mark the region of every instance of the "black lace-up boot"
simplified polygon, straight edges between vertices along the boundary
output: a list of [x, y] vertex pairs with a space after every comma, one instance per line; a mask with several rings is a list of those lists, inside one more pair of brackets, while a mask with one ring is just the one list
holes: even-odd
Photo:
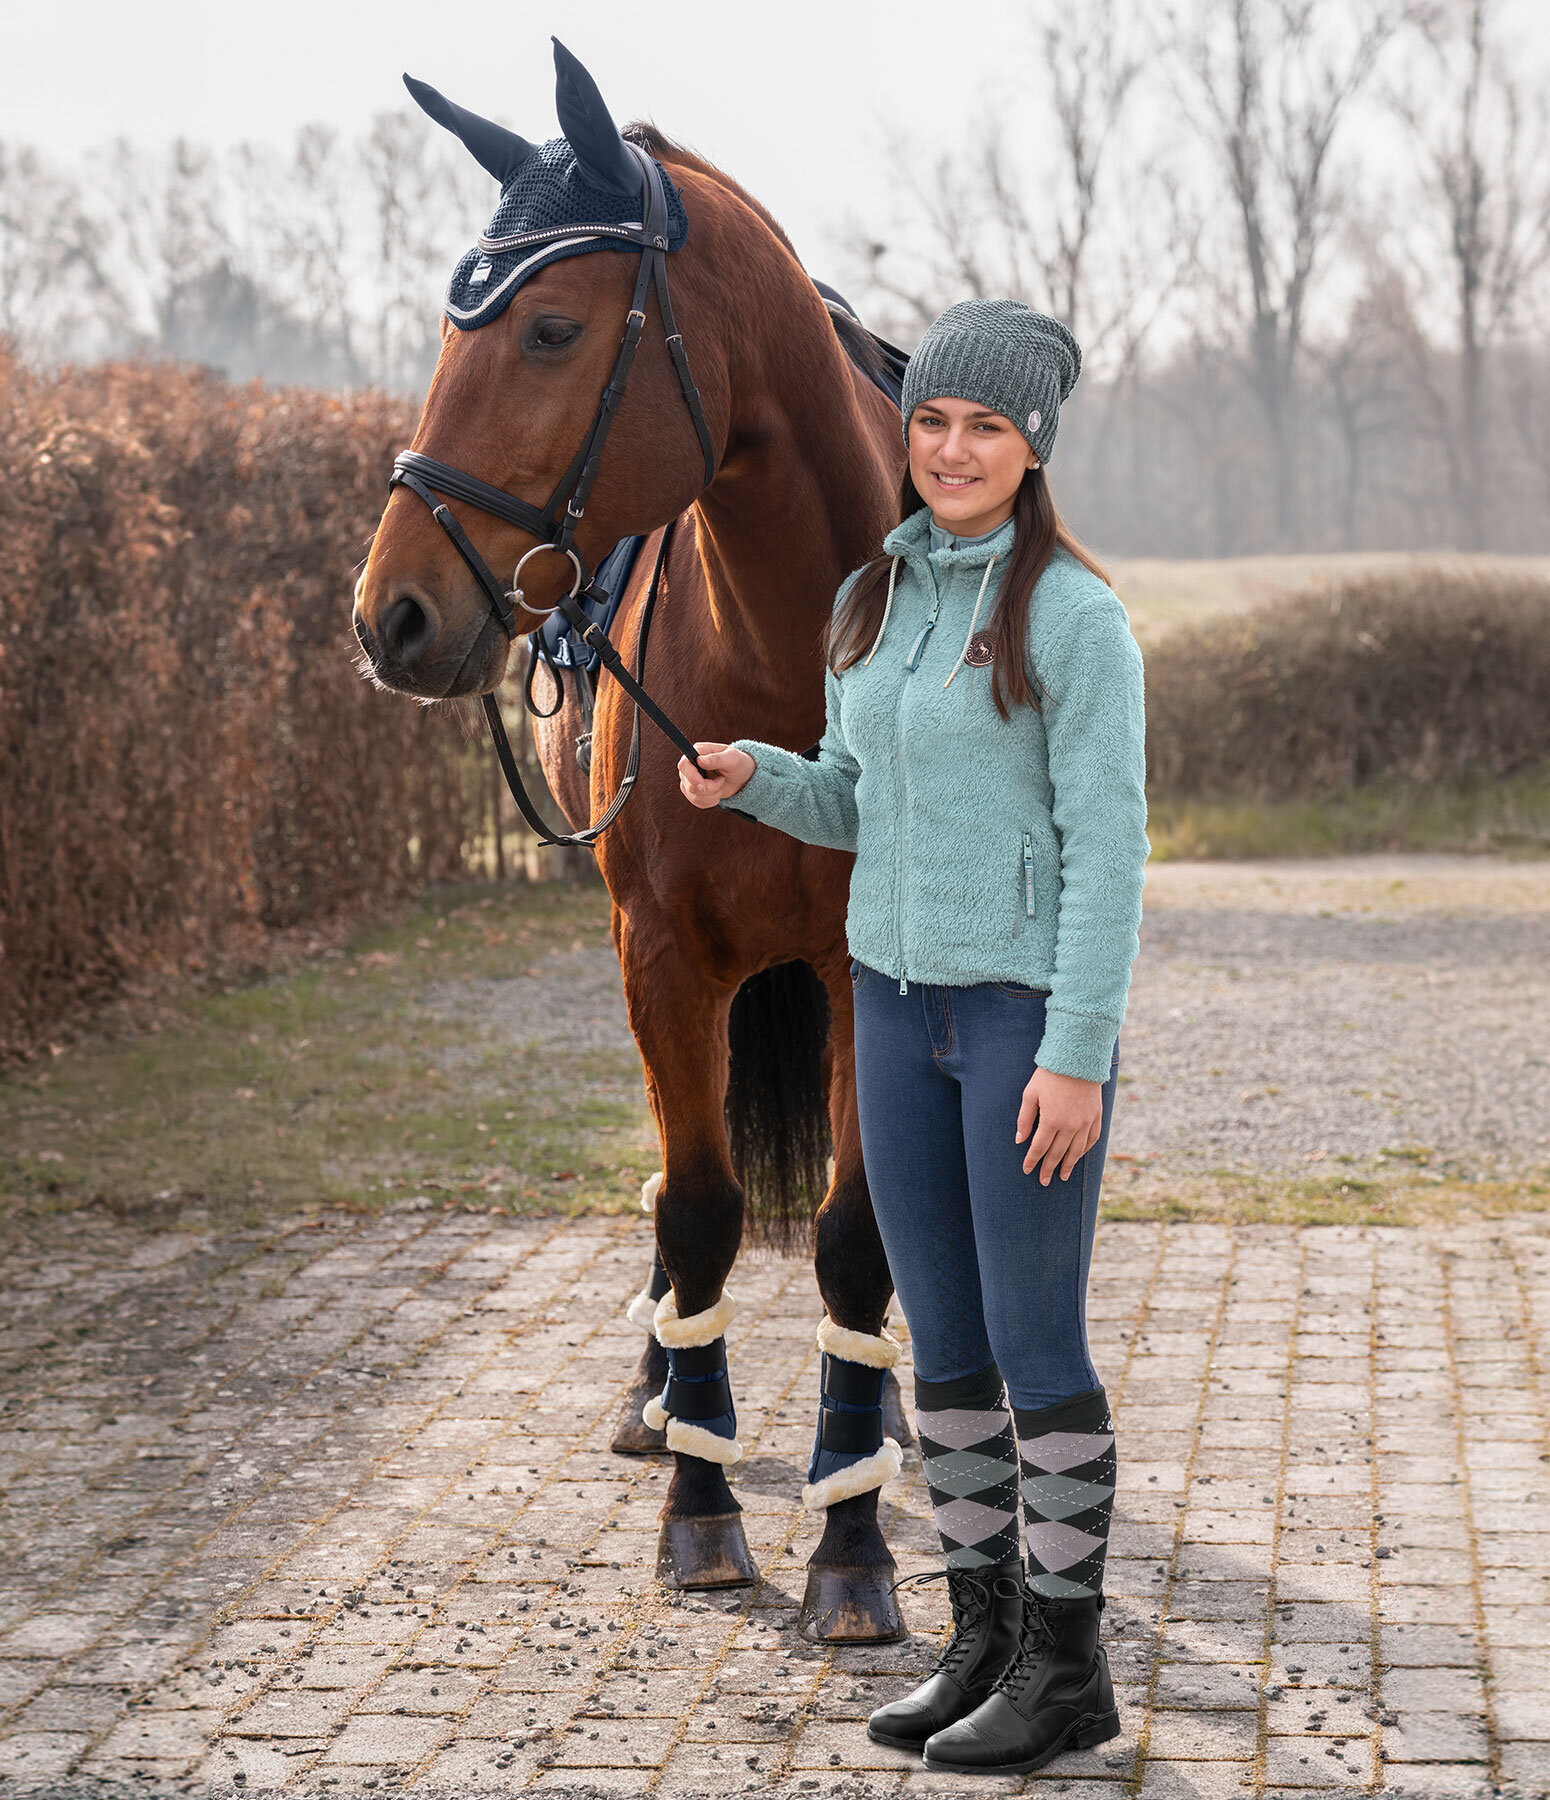
[[1097, 1641], [1102, 1595], [1057, 1601], [1029, 1592], [1016, 1655], [977, 1709], [929, 1737], [923, 1751], [925, 1768], [944, 1773], [1026, 1773], [1040, 1768], [1068, 1749], [1088, 1749], [1118, 1736], [1120, 1727], [1106, 1654]]
[[977, 1708], [1017, 1651], [1025, 1597], [1022, 1561], [1015, 1556], [1003, 1562], [971, 1570], [948, 1568], [924, 1579], [947, 1579], [955, 1628], [924, 1683], [907, 1696], [870, 1714], [867, 1733], [874, 1742], [918, 1752], [927, 1738]]

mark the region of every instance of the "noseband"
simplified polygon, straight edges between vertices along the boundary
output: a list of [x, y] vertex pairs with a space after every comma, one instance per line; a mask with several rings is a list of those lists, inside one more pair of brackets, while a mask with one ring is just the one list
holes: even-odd
[[[398, 454], [389, 484], [406, 488], [424, 502], [478, 583], [509, 641], [517, 638], [516, 605], [526, 605], [520, 583], [523, 566], [542, 550], [569, 558], [576, 579], [555, 605], [637, 705], [626, 773], [610, 805], [595, 823], [575, 834], [552, 834], [525, 790], [494, 694], [482, 695], [482, 705], [503, 775], [523, 816], [545, 844], [590, 847], [618, 813], [632, 790], [638, 769], [642, 709], [698, 770], [695, 747], [648, 695], [640, 684], [650, 620], [658, 594], [672, 527], [664, 529], [641, 618], [634, 676], [628, 671], [600, 624], [589, 618], [579, 601], [602, 596], [574, 543], [645, 324], [648, 292], [654, 286], [670, 353], [704, 458], [704, 482], [707, 487], [715, 475], [715, 456], [698, 391], [673, 316], [667, 282], [668, 216], [661, 176], [653, 159], [636, 145], [627, 143], [642, 172], [643, 222], [640, 226], [563, 226], [478, 240], [487, 253], [510, 251], [581, 235], [621, 238], [639, 247], [640, 265], [620, 347], [590, 427], [578, 451], [542, 508], [415, 450]], [[451, 512], [447, 500], [459, 501], [509, 522], [540, 541], [518, 561], [510, 592], [496, 577]]]

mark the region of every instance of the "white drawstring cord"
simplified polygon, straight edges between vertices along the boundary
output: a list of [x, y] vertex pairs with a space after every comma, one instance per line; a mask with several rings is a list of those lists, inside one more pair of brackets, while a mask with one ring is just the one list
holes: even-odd
[[892, 560], [884, 614], [872, 646], [863, 664], [869, 664], [883, 636], [891, 609], [893, 598], [898, 565], [901, 558], [897, 555]]
[[963, 661], [973, 635], [979, 611], [998, 555], [992, 554], [986, 568], [977, 596], [964, 644], [950, 674], [943, 684], [944, 688], [949, 685]]

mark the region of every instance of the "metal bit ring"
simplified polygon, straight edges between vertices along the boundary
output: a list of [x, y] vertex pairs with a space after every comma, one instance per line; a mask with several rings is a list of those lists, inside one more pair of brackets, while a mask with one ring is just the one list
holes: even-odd
[[534, 607], [527, 603], [520, 583], [523, 566], [533, 556], [543, 552], [562, 554], [570, 559], [575, 570], [575, 581], [568, 597], [574, 599], [579, 592], [583, 579], [583, 571], [577, 554], [570, 548], [560, 549], [555, 545], [540, 543], [525, 553], [519, 560], [514, 569], [512, 587], [507, 596], [514, 606], [524, 608], [530, 612], [546, 617], [558, 608], [558, 602], [546, 608]]

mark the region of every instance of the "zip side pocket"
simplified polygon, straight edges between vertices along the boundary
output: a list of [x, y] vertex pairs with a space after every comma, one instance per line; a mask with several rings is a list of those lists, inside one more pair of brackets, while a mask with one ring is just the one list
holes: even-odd
[[1031, 829], [1025, 829], [1022, 835], [1022, 854], [1023, 884], [1026, 916], [1031, 918], [1035, 916], [1035, 898], [1033, 837]]

